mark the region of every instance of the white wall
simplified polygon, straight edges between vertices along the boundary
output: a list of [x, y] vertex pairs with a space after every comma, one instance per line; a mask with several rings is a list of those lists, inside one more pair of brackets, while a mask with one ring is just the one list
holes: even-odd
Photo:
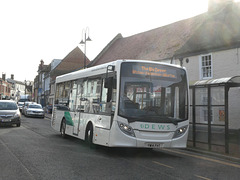
[[[211, 52], [212, 56], [212, 68], [213, 78], [215, 79], [225, 77], [230, 77], [240, 75], [240, 50], [238, 47], [237, 49], [225, 50], [226, 51]], [[183, 62], [183, 66], [187, 68], [188, 73], [190, 82], [201, 80], [200, 75], [200, 63], [199, 59], [201, 55], [205, 55], [203, 54], [200, 55], [188, 57], [190, 63], [186, 63], [186, 58], [184, 58]]]
[[[211, 52], [212, 56], [212, 68], [213, 78], [216, 79], [226, 77], [240, 76], [240, 51], [239, 47], [234, 49], [215, 52]], [[232, 129], [240, 129], [240, 105], [240, 88], [231, 88], [229, 92], [229, 128]], [[201, 80], [200, 75], [200, 61], [199, 59], [201, 55], [196, 55], [198, 56], [194, 56], [188, 57], [190, 63], [186, 63], [186, 58], [184, 58], [183, 65], [187, 69], [188, 73], [189, 79], [190, 84], [196, 81]], [[217, 111], [213, 113], [217, 116], [218, 116]], [[203, 118], [197, 117], [198, 118], [202, 119]]]

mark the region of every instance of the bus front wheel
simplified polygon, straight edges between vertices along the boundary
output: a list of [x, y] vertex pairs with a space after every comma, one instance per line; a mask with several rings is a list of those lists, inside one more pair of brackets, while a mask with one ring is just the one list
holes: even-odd
[[93, 128], [91, 124], [89, 125], [88, 125], [85, 136], [85, 141], [89, 144], [90, 148], [93, 144]]

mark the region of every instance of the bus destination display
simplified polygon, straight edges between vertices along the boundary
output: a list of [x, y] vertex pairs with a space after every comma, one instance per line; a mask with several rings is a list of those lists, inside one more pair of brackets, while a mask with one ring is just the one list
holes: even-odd
[[176, 73], [176, 71], [172, 69], [169, 69], [165, 67], [160, 67], [144, 65], [133, 65], [132, 72], [132, 74], [139, 75], [147, 75], [161, 77], [172, 78], [176, 79], [177, 78]]

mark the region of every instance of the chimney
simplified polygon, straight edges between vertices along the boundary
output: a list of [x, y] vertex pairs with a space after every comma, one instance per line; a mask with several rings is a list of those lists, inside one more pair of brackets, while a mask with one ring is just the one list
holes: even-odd
[[42, 61], [41, 59], [39, 66], [38, 67], [38, 71], [41, 70], [42, 70], [44, 63], [43, 59]]
[[14, 74], [11, 74], [11, 79], [14, 80]]
[[44, 61], [42, 59], [40, 62], [41, 67], [42, 66], [44, 65]]
[[217, 12], [221, 10], [228, 5], [233, 4], [234, 0], [208, 0], [208, 11], [209, 13], [213, 13]]
[[6, 79], [6, 74], [4, 73], [2, 73], [2, 78], [4, 82]]

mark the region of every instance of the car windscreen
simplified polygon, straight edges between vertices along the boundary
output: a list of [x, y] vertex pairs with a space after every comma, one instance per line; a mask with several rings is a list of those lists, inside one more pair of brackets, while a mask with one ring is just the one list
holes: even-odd
[[17, 102], [23, 102], [28, 101], [28, 99], [21, 99]]
[[11, 102], [0, 102], [0, 110], [17, 110], [18, 108], [16, 104], [17, 103]]
[[42, 106], [40, 105], [29, 105], [29, 108], [40, 109], [42, 109]]

